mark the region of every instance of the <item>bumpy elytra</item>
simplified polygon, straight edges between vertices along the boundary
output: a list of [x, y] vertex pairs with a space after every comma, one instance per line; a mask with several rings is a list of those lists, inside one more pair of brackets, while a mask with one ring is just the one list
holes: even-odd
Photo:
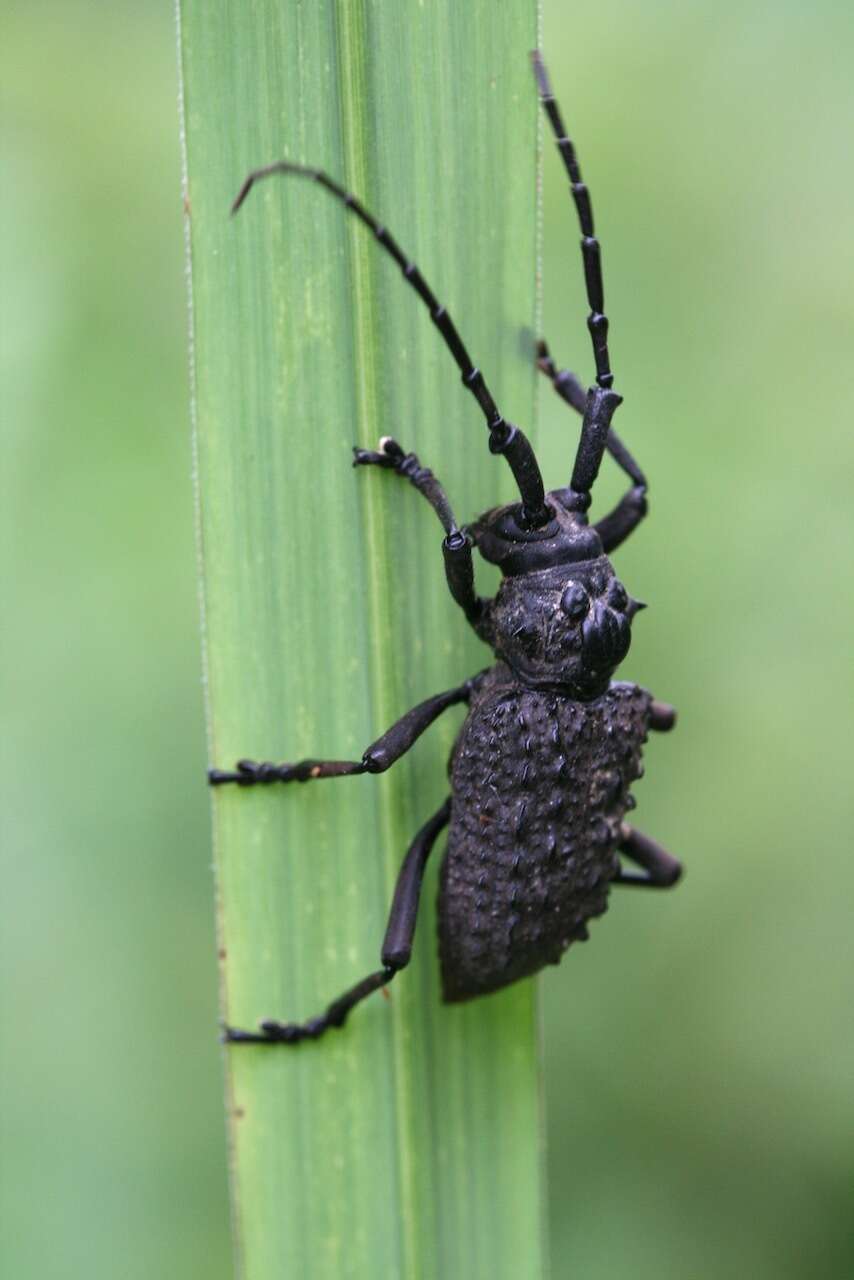
[[621, 871], [617, 850], [624, 837], [622, 820], [631, 800], [629, 786], [640, 774], [640, 752], [649, 725], [650, 695], [633, 685], [617, 684], [586, 704], [522, 682], [503, 664], [492, 669], [473, 695], [470, 713], [455, 747], [451, 768], [453, 805], [447, 852], [440, 875], [440, 953], [444, 998], [454, 1001], [489, 992], [538, 971], [545, 963], [556, 964], [570, 943], [587, 938], [586, 922], [605, 911], [611, 882]]
[[[389, 436], [374, 450], [354, 449], [354, 465], [383, 467], [407, 480], [425, 497], [442, 522], [444, 568], [450, 593], [497, 661], [486, 671], [414, 707], [366, 749], [360, 761], [305, 760], [284, 764], [239, 760], [233, 771], [210, 769], [212, 785], [301, 782], [385, 771], [449, 707], [464, 702], [469, 710], [450, 757], [450, 795], [413, 838], [398, 878], [381, 954], [382, 967], [349, 988], [318, 1016], [303, 1022], [261, 1021], [256, 1031], [227, 1026], [224, 1038], [233, 1042], [296, 1044], [343, 1025], [353, 1006], [393, 978], [410, 961], [424, 868], [439, 833], [448, 826], [448, 846], [439, 875], [439, 947], [444, 999], [450, 1003], [484, 995], [557, 962], [572, 943], [587, 938], [587, 922], [605, 911], [612, 884], [668, 888], [681, 874], [680, 862], [624, 820], [634, 803], [629, 787], [641, 773], [641, 749], [649, 731], [671, 729], [676, 712], [637, 686], [611, 679], [630, 648], [632, 619], [641, 607], [616, 577], [609, 557], [646, 515], [647, 479], [610, 425], [621, 398], [612, 388], [599, 244], [594, 232], [590, 199], [539, 55], [532, 55], [540, 95], [566, 169], [579, 220], [596, 381], [587, 391], [573, 373], [557, 370], [543, 341], [538, 346], [538, 364], [564, 400], [583, 417], [569, 485], [546, 494], [536, 457], [523, 431], [504, 420], [445, 308], [384, 226], [324, 172], [283, 161], [249, 173], [233, 205], [235, 213], [257, 181], [275, 173], [311, 178], [334, 196], [369, 229], [425, 305], [487, 421], [490, 451], [506, 458], [519, 490], [520, 502], [491, 510], [461, 528], [435, 475]], [[591, 490], [606, 450], [627, 475], [631, 485], [613, 511], [590, 523]], [[483, 599], [474, 590], [474, 549], [503, 572], [495, 598]], [[640, 870], [625, 870], [624, 858]]]

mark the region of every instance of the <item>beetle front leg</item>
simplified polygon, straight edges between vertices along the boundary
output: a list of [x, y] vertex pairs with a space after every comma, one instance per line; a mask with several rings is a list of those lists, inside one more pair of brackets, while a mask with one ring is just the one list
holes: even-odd
[[357, 446], [353, 448], [353, 466], [373, 465], [393, 471], [411, 483], [415, 489], [425, 497], [437, 515], [447, 535], [451, 535], [457, 528], [455, 518], [443, 488], [431, 470], [423, 466], [415, 453], [405, 451], [397, 441], [390, 437], [381, 437], [377, 451], [367, 450]]
[[452, 803], [449, 797], [442, 806], [419, 831], [409, 849], [398, 877], [381, 953], [382, 969], [370, 974], [331, 1003], [322, 1015], [301, 1023], [284, 1023], [273, 1020], [264, 1020], [256, 1032], [227, 1027], [223, 1038], [230, 1043], [275, 1044], [297, 1044], [306, 1039], [316, 1039], [332, 1028], [341, 1028], [352, 1009], [370, 994], [386, 985], [410, 960], [417, 918], [423, 875], [427, 860], [439, 834], [449, 821]]
[[567, 369], [559, 370], [552, 359], [548, 346], [544, 339], [537, 342], [537, 366], [551, 381], [556, 392], [573, 408], [582, 416], [585, 411], [587, 400], [587, 391], [577, 375]]
[[354, 466], [373, 465], [392, 470], [406, 479], [427, 499], [439, 517], [446, 535], [442, 545], [447, 585], [454, 600], [462, 608], [467, 620], [476, 630], [483, 617], [486, 601], [475, 592], [471, 543], [468, 536], [458, 528], [443, 488], [430, 469], [422, 467], [416, 454], [407, 452], [391, 437], [383, 437], [376, 452], [354, 447]]
[[600, 536], [605, 553], [609, 554], [625, 541], [648, 513], [647, 488], [645, 481], [634, 486], [626, 492], [612, 511], [595, 523], [595, 527]]
[[360, 761], [338, 761], [308, 759], [293, 763], [257, 762], [245, 759], [238, 760], [234, 772], [213, 768], [208, 773], [209, 784], [216, 786], [233, 783], [243, 786], [281, 782], [301, 782], [359, 774], [383, 772], [404, 755], [440, 714], [453, 705], [468, 701], [473, 682], [467, 681], [461, 686], [426, 700], [408, 712], [365, 750]]
[[[647, 513], [647, 480], [640, 467], [614, 430], [609, 428], [606, 445], [608, 452], [633, 483], [614, 509], [594, 524], [603, 542], [604, 549], [607, 555], [628, 538]], [[558, 370], [544, 340], [537, 345], [537, 366], [551, 381], [557, 394], [579, 414], [584, 415], [587, 401], [587, 391], [577, 376], [568, 369]]]

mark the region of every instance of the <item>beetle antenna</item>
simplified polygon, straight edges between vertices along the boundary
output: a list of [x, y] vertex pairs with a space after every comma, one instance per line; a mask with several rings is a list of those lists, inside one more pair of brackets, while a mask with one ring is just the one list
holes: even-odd
[[586, 289], [590, 311], [587, 321], [592, 343], [597, 375], [597, 386], [588, 390], [582, 430], [571, 481], [572, 490], [588, 494], [597, 474], [607, 442], [610, 421], [622, 398], [611, 390], [614, 378], [610, 368], [607, 342], [608, 320], [605, 314], [600, 245], [595, 235], [591, 201], [588, 189], [582, 179], [573, 144], [566, 131], [558, 104], [552, 92], [547, 72], [539, 51], [535, 49], [531, 56], [541, 101], [556, 139], [556, 144], [567, 172], [582, 234], [581, 245]]
[[436, 298], [417, 266], [406, 256], [392, 236], [355, 197], [321, 170], [286, 161], [281, 161], [251, 172], [245, 179], [232, 206], [232, 215], [238, 211], [254, 185], [260, 180], [274, 174], [294, 175], [312, 179], [334, 196], [372, 232], [380, 245], [398, 264], [404, 277], [427, 307], [432, 319], [460, 370], [463, 384], [474, 396], [486, 419], [489, 430], [489, 445], [491, 452], [503, 455], [511, 468], [521, 496], [525, 522], [534, 527], [542, 526], [551, 519], [551, 511], [545, 503], [543, 481], [532, 446], [522, 431], [504, 419], [496, 405], [480, 370], [474, 365], [447, 310]]
[[607, 343], [608, 321], [604, 313], [604, 298], [599, 240], [595, 236], [591, 202], [588, 189], [582, 179], [573, 144], [567, 135], [558, 104], [552, 93], [548, 75], [540, 54], [535, 50], [531, 55], [542, 104], [556, 138], [556, 143], [568, 175], [582, 234], [581, 244], [586, 288], [590, 310], [587, 322], [591, 337], [597, 372], [597, 382], [600, 387], [609, 388], [613, 385], [613, 375], [610, 369]]

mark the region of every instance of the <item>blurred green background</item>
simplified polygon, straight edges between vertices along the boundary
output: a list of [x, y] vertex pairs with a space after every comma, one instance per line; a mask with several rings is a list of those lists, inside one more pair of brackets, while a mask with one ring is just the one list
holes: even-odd
[[[626, 400], [620, 428], [652, 479], [653, 516], [617, 558], [628, 589], [649, 602], [624, 671], [680, 707], [679, 734], [650, 743], [637, 823], [685, 859], [689, 872], [677, 895], [618, 895], [588, 946], [543, 980], [554, 1277], [844, 1277], [854, 1270], [852, 934], [852, 570], [854, 459], [851, 116], [854, 105], [854, 10], [832, 0], [805, 4], [604, 0], [585, 8], [546, 0], [543, 43], [593, 196], [604, 250], [614, 366]], [[212, 899], [195, 582], [173, 14], [167, 4], [64, 2], [6, 5], [2, 46], [3, 670], [0, 1186], [0, 1270], [14, 1277], [231, 1276], [216, 1006]], [[552, 146], [545, 156], [544, 327], [558, 361], [590, 374], [576, 227]], [[565, 473], [577, 422], [542, 385], [544, 461], [553, 484]], [[621, 488], [611, 469], [600, 502]]]

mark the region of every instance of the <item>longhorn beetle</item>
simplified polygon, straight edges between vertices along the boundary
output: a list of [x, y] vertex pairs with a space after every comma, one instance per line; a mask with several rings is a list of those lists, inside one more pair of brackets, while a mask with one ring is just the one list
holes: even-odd
[[[671, 887], [682, 873], [679, 861], [623, 820], [634, 804], [629, 785], [641, 775], [641, 749], [649, 731], [672, 729], [676, 712], [636, 685], [610, 679], [629, 649], [631, 620], [642, 605], [627, 594], [608, 558], [646, 515], [647, 479], [609, 424], [620, 402], [609, 363], [599, 243], [595, 236], [590, 198], [540, 56], [531, 55], [540, 96], [565, 166], [579, 221], [596, 382], [587, 392], [573, 373], [556, 368], [543, 341], [538, 346], [538, 364], [558, 393], [583, 419], [569, 486], [546, 493], [534, 451], [523, 432], [503, 418], [446, 309], [385, 227], [323, 171], [283, 161], [249, 173], [232, 206], [236, 213], [256, 182], [276, 173], [310, 178], [331, 193], [373, 233], [427, 309], [487, 421], [490, 451], [507, 459], [521, 501], [488, 511], [467, 526], [458, 525], [441, 485], [431, 471], [393, 439], [383, 437], [376, 452], [355, 447], [354, 465], [383, 467], [408, 481], [429, 502], [444, 528], [443, 555], [448, 589], [474, 631], [495, 652], [494, 666], [409, 710], [355, 761], [305, 760], [287, 765], [240, 760], [233, 771], [210, 770], [213, 786], [302, 782], [386, 771], [447, 708], [462, 703], [469, 709], [449, 762], [451, 794], [415, 836], [399, 873], [381, 954], [381, 967], [336, 998], [321, 1015], [302, 1023], [263, 1021], [256, 1032], [228, 1027], [224, 1038], [236, 1042], [294, 1044], [343, 1025], [353, 1006], [389, 982], [410, 960], [424, 868], [437, 836], [448, 826], [448, 846], [441, 869], [438, 910], [440, 963], [445, 1001], [461, 1001], [489, 993], [558, 961], [572, 942], [588, 938], [587, 922], [605, 911], [611, 884]], [[591, 525], [588, 520], [591, 490], [607, 449], [632, 485], [612, 511]], [[502, 583], [492, 600], [475, 594], [472, 548], [503, 571]], [[641, 869], [625, 870], [620, 854]]]

